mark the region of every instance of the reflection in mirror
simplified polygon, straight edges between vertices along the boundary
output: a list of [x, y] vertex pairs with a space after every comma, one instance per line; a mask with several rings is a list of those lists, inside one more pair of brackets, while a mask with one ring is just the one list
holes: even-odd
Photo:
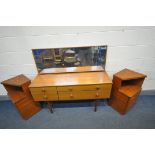
[[32, 50], [34, 58], [37, 68], [39, 72], [44, 69], [47, 68], [56, 68], [69, 67], [88, 66], [102, 66], [104, 69], [105, 67], [107, 47], [107, 46], [92, 46], [88, 47], [80, 47], [62, 48], [43, 49], [34, 49]]

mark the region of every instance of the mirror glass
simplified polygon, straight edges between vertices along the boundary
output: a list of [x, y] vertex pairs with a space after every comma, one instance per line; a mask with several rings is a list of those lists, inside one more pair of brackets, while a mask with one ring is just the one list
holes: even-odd
[[56, 68], [69, 67], [88, 66], [102, 66], [104, 70], [105, 69], [106, 57], [107, 50], [107, 46], [91, 46], [87, 47], [79, 47], [61, 48], [42, 49], [34, 49], [32, 50], [34, 58], [38, 71], [39, 72], [47, 68]]

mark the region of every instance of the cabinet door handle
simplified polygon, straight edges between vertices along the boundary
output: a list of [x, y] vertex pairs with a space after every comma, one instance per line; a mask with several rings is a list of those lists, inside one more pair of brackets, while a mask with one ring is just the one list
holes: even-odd
[[99, 88], [101, 87], [96, 87], [97, 90], [101, 89]]

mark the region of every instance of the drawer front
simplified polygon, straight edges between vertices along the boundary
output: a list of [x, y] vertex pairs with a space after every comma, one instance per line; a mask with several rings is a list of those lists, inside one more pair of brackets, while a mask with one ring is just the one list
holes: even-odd
[[103, 93], [103, 91], [75, 91], [71, 92], [59, 92], [59, 100], [82, 100], [97, 99], [102, 99], [107, 98], [107, 95], [109, 98], [109, 93], [105, 92], [107, 93]]
[[55, 93], [47, 93], [43, 94], [32, 94], [33, 97], [35, 101], [57, 101], [58, 99], [58, 95]]
[[46, 100], [47, 101], [57, 101], [58, 99], [58, 94], [56, 93], [46, 93], [44, 96], [44, 97]]
[[31, 93], [34, 94], [35, 93], [36, 94], [40, 93], [38, 94], [43, 93], [47, 93], [45, 92], [52, 93], [57, 92], [57, 91], [56, 87], [36, 87], [34, 88], [30, 88]]
[[106, 84], [102, 85], [89, 85], [75, 86], [67, 86], [57, 87], [57, 89], [59, 92], [72, 91], [93, 91], [104, 90], [108, 89], [109, 90], [110, 89], [111, 90], [112, 85], [110, 84]]

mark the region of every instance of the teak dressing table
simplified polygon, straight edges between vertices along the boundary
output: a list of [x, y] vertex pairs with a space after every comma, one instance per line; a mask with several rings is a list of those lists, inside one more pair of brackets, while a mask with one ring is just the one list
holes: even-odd
[[[112, 86], [112, 82], [107, 74], [101, 66], [86, 66], [84, 67], [78, 67], [58, 68], [44, 69], [43, 71], [39, 73], [31, 83], [29, 87], [34, 100], [35, 101], [46, 101], [48, 104], [50, 108], [51, 112], [53, 112], [53, 101], [57, 101], [84, 100], [92, 100], [105, 99], [109, 99], [110, 97], [111, 90]], [[97, 107], [97, 102], [95, 102], [95, 110], [94, 108], [95, 112]]]

